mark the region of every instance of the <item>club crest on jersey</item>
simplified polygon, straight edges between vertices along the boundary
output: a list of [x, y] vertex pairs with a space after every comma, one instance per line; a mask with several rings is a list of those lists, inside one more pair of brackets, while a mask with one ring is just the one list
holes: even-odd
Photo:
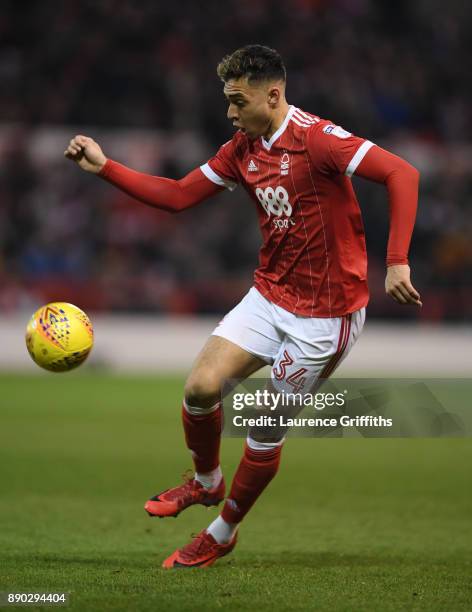
[[259, 170], [258, 166], [257, 166], [253, 160], [252, 158], [249, 162], [247, 170], [249, 171], [247, 172], [258, 172]]
[[289, 171], [289, 167], [290, 159], [288, 153], [284, 153], [281, 158], [280, 163], [280, 174], [283, 175], [288, 175]]
[[323, 128], [323, 132], [328, 135], [331, 134], [338, 137], [339, 138], [347, 138], [352, 135], [351, 134], [351, 133], [345, 130], [340, 126], [336, 126], [332, 124], [328, 125]]

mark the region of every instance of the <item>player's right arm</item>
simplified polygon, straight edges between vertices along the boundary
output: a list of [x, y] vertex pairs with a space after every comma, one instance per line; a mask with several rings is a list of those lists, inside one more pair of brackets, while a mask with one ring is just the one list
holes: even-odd
[[194, 169], [182, 179], [176, 180], [154, 176], [133, 170], [106, 157], [101, 148], [93, 139], [82, 135], [76, 135], [70, 142], [64, 153], [65, 157], [76, 162], [81, 169], [100, 176], [126, 193], [144, 203], [169, 212], [177, 212], [193, 206], [222, 190], [225, 185], [221, 182], [216, 181], [201, 169]]

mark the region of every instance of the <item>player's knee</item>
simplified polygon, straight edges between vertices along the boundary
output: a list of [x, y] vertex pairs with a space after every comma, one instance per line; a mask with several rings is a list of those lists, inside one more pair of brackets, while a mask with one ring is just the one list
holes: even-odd
[[204, 372], [200, 372], [190, 376], [185, 386], [184, 394], [186, 403], [191, 406], [205, 407], [210, 408], [217, 402], [218, 402], [221, 396], [220, 381], [214, 375]]

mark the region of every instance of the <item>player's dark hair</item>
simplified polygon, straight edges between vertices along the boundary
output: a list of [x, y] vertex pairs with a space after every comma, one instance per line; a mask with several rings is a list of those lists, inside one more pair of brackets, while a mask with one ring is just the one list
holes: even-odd
[[278, 52], [266, 46], [260, 45], [246, 45], [223, 58], [217, 67], [217, 75], [225, 82], [232, 79], [236, 80], [246, 76], [249, 82], [254, 82], [278, 80], [286, 81], [286, 70], [282, 59]]

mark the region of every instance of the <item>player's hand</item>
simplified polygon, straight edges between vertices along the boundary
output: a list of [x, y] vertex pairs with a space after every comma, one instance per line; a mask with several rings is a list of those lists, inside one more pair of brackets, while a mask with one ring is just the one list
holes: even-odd
[[388, 267], [385, 283], [385, 287], [386, 293], [392, 297], [396, 301], [401, 304], [414, 304], [422, 307], [420, 295], [410, 282], [410, 266], [406, 265], [393, 265]]
[[64, 152], [64, 156], [76, 162], [80, 168], [88, 172], [98, 174], [105, 164], [107, 160], [100, 147], [92, 138], [81, 135], [77, 135], [71, 139], [67, 148]]

